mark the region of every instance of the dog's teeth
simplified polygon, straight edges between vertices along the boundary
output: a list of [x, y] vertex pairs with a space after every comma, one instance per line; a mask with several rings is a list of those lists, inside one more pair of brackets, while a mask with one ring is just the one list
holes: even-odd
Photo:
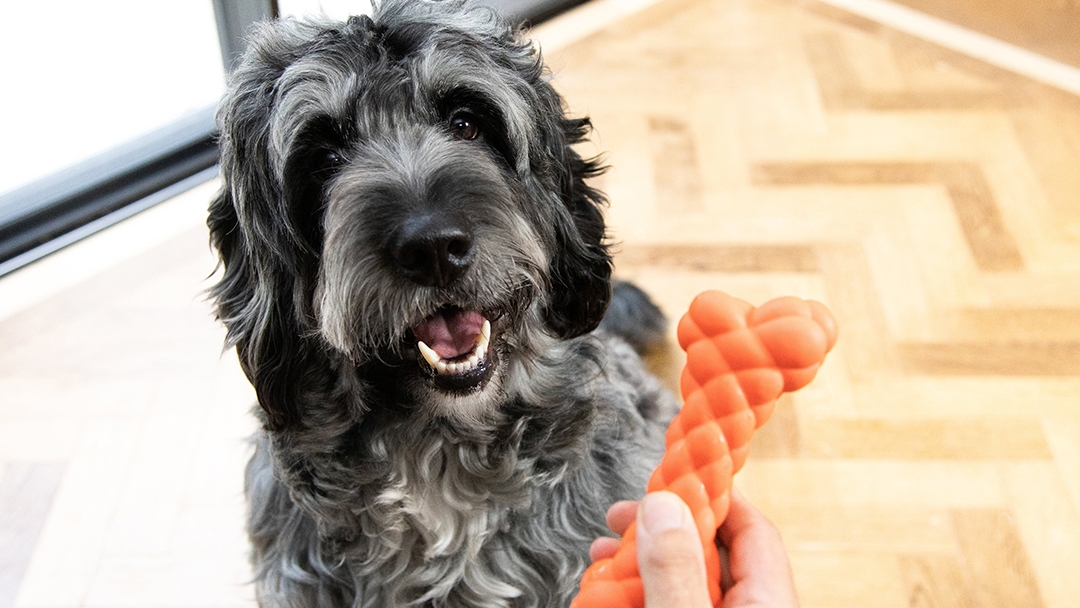
[[460, 374], [475, 369], [486, 356], [489, 348], [491, 331], [490, 321], [485, 320], [472, 353], [464, 360], [453, 362], [447, 362], [423, 341], [417, 341], [417, 347], [425, 361], [439, 374], [444, 375]]
[[476, 348], [473, 350], [478, 353], [478, 358], [482, 359], [488, 347], [490, 340], [491, 326], [490, 321], [485, 319], [480, 333], [477, 338]]
[[439, 364], [446, 365], [442, 361], [441, 357], [423, 341], [418, 341], [417, 345], [424, 359], [434, 368], [439, 369]]

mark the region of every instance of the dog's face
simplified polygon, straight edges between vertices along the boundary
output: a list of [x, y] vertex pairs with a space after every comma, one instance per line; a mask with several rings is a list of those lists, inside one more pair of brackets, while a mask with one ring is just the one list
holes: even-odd
[[500, 381], [509, 365], [536, 354], [541, 335], [565, 340], [591, 330], [599, 323], [609, 298], [610, 259], [605, 246], [599, 194], [584, 184], [598, 166], [582, 159], [569, 147], [585, 137], [588, 121], [567, 119], [534, 51], [483, 10], [467, 9], [459, 0], [389, 0], [376, 7], [375, 15], [337, 24], [272, 23], [258, 31], [219, 111], [224, 188], [211, 207], [210, 230], [226, 273], [214, 292], [219, 310], [272, 426], [285, 427], [304, 416], [291, 385], [313, 381], [311, 368], [339, 361], [358, 368], [364, 378], [390, 378], [415, 406], [435, 415], [475, 417], [499, 402]]

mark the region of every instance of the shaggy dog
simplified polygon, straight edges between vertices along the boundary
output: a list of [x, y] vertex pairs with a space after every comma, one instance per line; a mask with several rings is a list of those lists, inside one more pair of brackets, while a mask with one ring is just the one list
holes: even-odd
[[469, 8], [458, 0], [384, 0], [369, 16], [338, 23], [271, 22], [257, 29], [218, 114], [223, 188], [210, 206], [209, 229], [225, 270], [211, 293], [245, 372], [257, 391], [261, 426], [246, 481], [258, 600], [262, 606], [565, 606], [575, 593], [591, 540], [605, 532], [605, 510], [616, 500], [638, 498], [662, 451], [664, 427], [674, 412], [674, 400], [644, 368], [630, 345], [662, 332], [662, 316], [635, 287], [616, 286], [617, 313], [600, 325], [612, 296], [611, 265], [601, 212], [602, 195], [585, 183], [601, 169], [570, 148], [588, 135], [588, 120], [567, 118], [535, 50], [485, 9]]

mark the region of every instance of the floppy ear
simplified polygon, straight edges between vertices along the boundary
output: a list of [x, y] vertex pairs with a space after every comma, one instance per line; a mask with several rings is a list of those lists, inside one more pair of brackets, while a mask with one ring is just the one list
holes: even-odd
[[[304, 256], [286, 225], [282, 189], [271, 164], [269, 147], [269, 114], [272, 110], [274, 84], [287, 62], [275, 66], [249, 53], [247, 60], [236, 70], [218, 112], [220, 163], [223, 183], [220, 191], [210, 204], [208, 222], [212, 244], [219, 254], [224, 276], [209, 292], [217, 305], [217, 316], [228, 328], [227, 345], [235, 345], [242, 368], [253, 385], [270, 428], [279, 429], [297, 422], [300, 413], [294, 390], [321, 350], [305, 338], [297, 308], [298, 297], [304, 291], [302, 267]], [[272, 30], [262, 30], [263, 39], [253, 41], [266, 55]]]
[[562, 118], [560, 132], [559, 151], [556, 157], [560, 162], [555, 163], [562, 199], [572, 220], [569, 225], [557, 229], [555, 253], [553, 257], [551, 272], [552, 291], [548, 305], [544, 312], [547, 325], [561, 338], [571, 338], [590, 332], [598, 326], [603, 317], [611, 298], [612, 263], [606, 240], [606, 232], [601, 207], [605, 202], [604, 195], [586, 183], [587, 179], [603, 172], [604, 168], [596, 159], [583, 159], [571, 146], [584, 140], [592, 126], [588, 119], [572, 119]]
[[227, 179], [221, 191], [211, 204], [208, 222], [212, 243], [219, 253], [224, 275], [210, 292], [217, 305], [217, 316], [227, 327], [227, 345], [235, 346], [242, 369], [255, 388], [259, 404], [265, 412], [268, 428], [276, 430], [293, 425], [300, 417], [296, 388], [319, 351], [300, 336], [303, 331], [298, 327], [291, 297], [292, 281], [273, 271], [260, 265], [246, 243], [245, 229], [240, 225]]

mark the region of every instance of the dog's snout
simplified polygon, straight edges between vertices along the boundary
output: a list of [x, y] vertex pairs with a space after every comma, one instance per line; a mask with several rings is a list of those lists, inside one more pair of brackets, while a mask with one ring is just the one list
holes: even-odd
[[461, 277], [468, 269], [474, 257], [473, 235], [467, 224], [459, 219], [436, 215], [428, 215], [409, 219], [398, 232], [391, 245], [393, 258], [407, 278], [421, 285], [444, 287]]

